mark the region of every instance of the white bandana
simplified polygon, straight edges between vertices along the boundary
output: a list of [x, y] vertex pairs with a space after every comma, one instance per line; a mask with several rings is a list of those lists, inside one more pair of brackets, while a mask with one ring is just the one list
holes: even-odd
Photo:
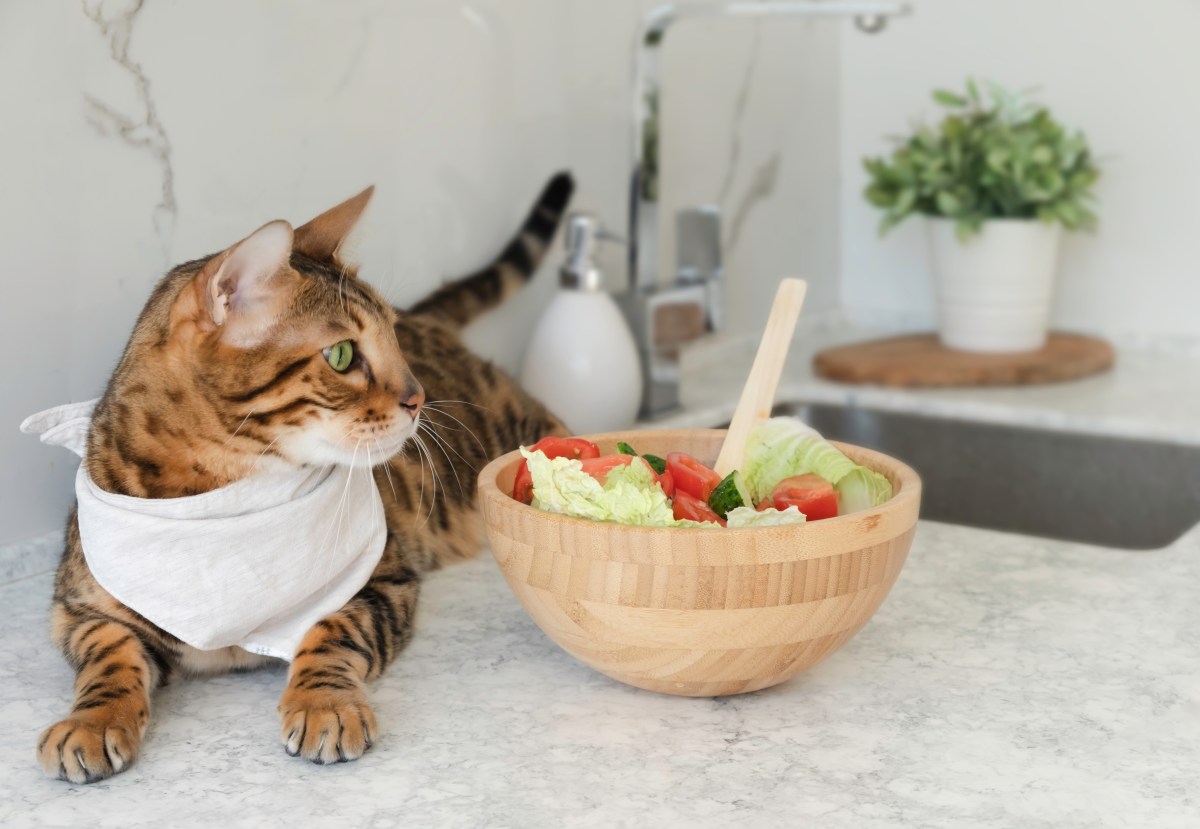
[[[236, 645], [254, 653], [291, 660], [305, 634], [321, 618], [340, 609], [365, 585], [381, 558], [386, 539], [386, 519], [373, 473], [344, 466], [264, 472], [201, 495], [164, 499], [145, 499], [106, 492], [94, 483], [81, 462], [76, 478], [79, 529], [85, 557], [93, 577], [114, 597], [162, 629], [197, 649], [207, 650]], [[39, 433], [43, 443], [64, 446], [83, 458], [95, 400], [53, 408], [27, 418], [20, 428], [26, 433]]]

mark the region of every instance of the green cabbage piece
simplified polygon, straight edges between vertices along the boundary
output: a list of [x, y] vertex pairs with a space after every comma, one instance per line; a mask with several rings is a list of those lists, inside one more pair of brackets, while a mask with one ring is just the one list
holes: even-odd
[[850, 513], [876, 506], [888, 501], [893, 495], [892, 487], [886, 476], [862, 466], [857, 466], [834, 485], [839, 497], [840, 514]]
[[549, 459], [541, 450], [535, 452], [521, 446], [521, 454], [526, 459], [533, 483], [532, 507], [573, 517], [635, 525], [686, 528], [720, 528], [719, 524], [674, 519], [672, 506], [656, 481], [656, 477], [648, 464], [636, 461], [609, 470], [603, 485], [583, 470], [580, 460], [564, 458]]
[[655, 482], [654, 474], [645, 464], [637, 462], [610, 470], [604, 485], [583, 471], [581, 461], [567, 458], [549, 458], [541, 451], [530, 452], [522, 446], [521, 453], [527, 462], [533, 483], [533, 506], [541, 510], [575, 517], [645, 526], [676, 526], [672, 508], [663, 491]]
[[607, 474], [603, 487], [607, 490], [613, 489], [621, 483], [639, 489], [654, 490], [661, 493], [661, 489], [656, 482], [656, 476], [646, 462], [634, 457], [630, 463], [612, 468]]
[[812, 429], [794, 417], [778, 417], [767, 420], [753, 430], [747, 442], [743, 472], [746, 482], [756, 502], [765, 499], [779, 482], [791, 476], [814, 473], [833, 484], [839, 495], [839, 513], [844, 514], [879, 505], [891, 498], [893, 489], [886, 477], [865, 467], [857, 465]]
[[800, 512], [796, 506], [789, 506], [786, 510], [780, 511], [774, 508], [769, 508], [760, 512], [751, 507], [740, 507], [730, 510], [727, 515], [727, 527], [732, 528], [758, 526], [801, 524], [806, 523], [806, 516]]

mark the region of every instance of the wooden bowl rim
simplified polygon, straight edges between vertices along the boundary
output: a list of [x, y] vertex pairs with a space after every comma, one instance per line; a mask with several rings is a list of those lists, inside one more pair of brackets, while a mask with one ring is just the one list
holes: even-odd
[[[719, 528], [722, 535], [732, 538], [741, 538], [769, 531], [773, 534], [783, 531], [795, 532], [836, 531], [872, 512], [879, 514], [911, 509], [914, 515], [918, 513], [921, 490], [921, 480], [917, 473], [906, 464], [881, 452], [852, 444], [830, 441], [836, 447], [857, 463], [891, 477], [895, 483], [893, 497], [877, 507], [810, 523], [756, 527]], [[633, 525], [598, 521], [548, 512], [517, 501], [498, 487], [496, 480], [502, 471], [523, 459], [518, 449], [490, 461], [480, 472], [477, 479], [478, 491], [482, 498], [505, 510], [528, 511], [549, 522], [605, 528], [624, 533], [715, 533], [715, 529], [699, 527], [669, 527]], [[639, 437], [651, 433], [663, 436], [674, 434], [696, 434], [723, 435], [726, 429], [698, 429], [628, 430], [578, 436], [596, 443], [625, 442], [636, 445]]]

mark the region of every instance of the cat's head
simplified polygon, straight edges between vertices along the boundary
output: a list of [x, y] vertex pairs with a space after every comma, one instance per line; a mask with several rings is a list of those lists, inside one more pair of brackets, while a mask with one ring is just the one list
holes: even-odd
[[360, 467], [392, 457], [415, 432], [425, 393], [407, 365], [395, 335], [396, 314], [390, 304], [337, 258], [338, 251], [371, 197], [372, 188], [295, 229], [285, 221], [273, 221], [207, 261], [190, 278], [170, 306], [164, 354], [175, 363], [172, 374], [186, 376], [219, 419], [227, 452], [268, 453], [294, 465], [352, 464]]

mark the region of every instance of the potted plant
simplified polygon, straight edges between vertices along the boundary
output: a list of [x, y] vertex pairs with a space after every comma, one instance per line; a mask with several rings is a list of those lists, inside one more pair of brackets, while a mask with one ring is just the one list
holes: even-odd
[[984, 352], [1017, 352], [1037, 349], [1045, 345], [1061, 230], [1093, 229], [1092, 188], [1099, 174], [1082, 133], [1066, 131], [1045, 109], [992, 83], [986, 102], [973, 81], [968, 81], [965, 96], [942, 90], [933, 93], [934, 101], [950, 110], [936, 129], [923, 124], [887, 158], [869, 158], [863, 161], [871, 179], [865, 193], [869, 202], [883, 209], [881, 235], [913, 213], [926, 216], [926, 228], [937, 291], [940, 339], [949, 348]]

